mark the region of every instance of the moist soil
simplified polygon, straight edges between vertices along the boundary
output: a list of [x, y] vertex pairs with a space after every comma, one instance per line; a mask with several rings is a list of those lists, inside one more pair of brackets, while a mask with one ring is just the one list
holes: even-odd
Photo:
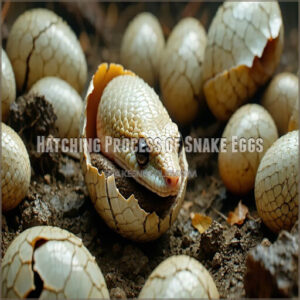
[[[244, 279], [247, 253], [257, 245], [273, 243], [277, 238], [262, 223], [256, 211], [253, 192], [243, 197], [237, 197], [229, 193], [223, 185], [218, 172], [217, 153], [201, 153], [187, 154], [188, 163], [192, 175], [188, 182], [185, 201], [173, 226], [160, 238], [152, 242], [142, 244], [133, 242], [123, 238], [109, 229], [99, 216], [91, 203], [81, 170], [79, 153], [37, 153], [35, 136], [41, 134], [48, 136], [55, 136], [54, 122], [56, 117], [51, 106], [42, 97], [20, 98], [12, 107], [9, 123], [21, 136], [29, 152], [32, 168], [31, 184], [27, 196], [16, 209], [2, 215], [2, 257], [14, 237], [27, 228], [38, 225], [54, 225], [70, 231], [82, 239], [84, 244], [94, 256], [104, 275], [111, 297], [116, 298], [137, 297], [148, 276], [159, 263], [172, 255], [185, 254], [193, 257], [200, 261], [213, 276], [221, 298], [245, 297]], [[164, 32], [167, 36], [176, 22], [184, 16], [197, 16], [207, 29], [210, 22], [217, 9], [218, 3], [204, 4], [199, 3], [125, 4], [112, 3], [102, 4], [90, 2], [83, 10], [79, 4], [65, 3], [49, 3], [42, 6], [52, 9], [65, 18], [78, 35], [88, 60], [89, 72], [93, 73], [99, 63], [103, 61], [118, 61], [119, 50], [121, 37], [128, 22], [137, 13], [145, 10], [153, 11], [162, 23]], [[280, 65], [277, 71], [287, 71], [296, 72], [298, 64], [297, 55], [297, 9], [281, 4], [283, 17], [285, 24], [285, 46]], [[205, 106], [203, 112], [190, 128], [181, 128], [183, 135], [190, 135], [194, 137], [220, 137], [225, 125], [216, 121]], [[242, 225], [229, 225], [226, 220], [229, 212], [234, 210], [240, 200], [249, 208], [248, 216]], [[37, 6], [37, 4], [18, 4], [12, 3], [2, 29], [4, 41], [15, 17], [26, 9]], [[190, 212], [197, 212], [210, 216], [214, 222], [205, 233], [201, 234], [191, 225]], [[251, 102], [258, 102], [261, 96], [260, 90]], [[93, 17], [96, 12], [99, 17], [98, 21]]]

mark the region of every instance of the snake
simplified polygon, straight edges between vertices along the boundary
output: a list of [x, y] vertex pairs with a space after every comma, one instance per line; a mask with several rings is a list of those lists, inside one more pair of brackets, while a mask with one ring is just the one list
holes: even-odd
[[[97, 136], [100, 140], [101, 152], [107, 157], [126, 171], [130, 171], [136, 181], [151, 191], [162, 197], [173, 196], [177, 194], [181, 182], [181, 178], [179, 162], [180, 142], [180, 134], [177, 126], [171, 119], [155, 91], [142, 79], [137, 76], [126, 74], [113, 78], [107, 85], [104, 90], [98, 107], [96, 124], [97, 132]], [[137, 141], [133, 147], [126, 147], [126, 149], [114, 149], [115, 143], [110, 143], [107, 137], [111, 137], [114, 141], [117, 139], [124, 140], [124, 139]]]

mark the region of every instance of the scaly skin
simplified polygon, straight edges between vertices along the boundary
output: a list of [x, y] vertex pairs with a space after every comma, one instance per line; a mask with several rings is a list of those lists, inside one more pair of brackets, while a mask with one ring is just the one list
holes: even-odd
[[34, 296], [43, 299], [57, 298], [62, 299], [67, 299], [82, 298], [80, 299], [95, 298], [108, 299], [109, 295], [104, 278], [94, 258], [83, 244], [81, 239], [69, 232], [58, 227], [46, 226], [37, 226], [26, 230], [17, 236], [8, 248], [2, 261], [2, 298], [26, 298], [39, 287], [35, 286], [34, 273], [38, 274], [43, 284], [43, 288]]
[[[173, 123], [154, 90], [141, 79], [135, 76], [123, 75], [112, 79], [105, 88], [98, 107], [97, 124], [97, 135], [101, 140], [101, 152], [106, 155], [124, 169], [130, 171], [136, 171], [135, 180], [157, 194], [164, 197], [177, 194], [181, 181], [178, 153], [178, 140], [180, 136], [177, 125]], [[134, 149], [129, 148], [124, 151], [119, 152], [112, 149], [106, 149], [106, 138], [108, 136], [115, 138], [145, 138], [149, 145], [153, 145], [154, 139], [159, 138], [161, 149], [155, 149], [150, 154], [150, 158], [148, 164], [142, 168], [138, 165]], [[163, 149], [168, 141], [171, 141], [171, 151]]]

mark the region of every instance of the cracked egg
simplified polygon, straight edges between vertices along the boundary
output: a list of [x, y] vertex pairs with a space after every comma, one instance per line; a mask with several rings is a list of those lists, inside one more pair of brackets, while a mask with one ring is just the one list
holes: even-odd
[[139, 299], [163, 299], [161, 298], [172, 299], [194, 298], [201, 299], [219, 299], [219, 294], [214, 281], [210, 274], [200, 262], [193, 258], [185, 255], [174, 256], [169, 257], [156, 267], [147, 280], [139, 295]]
[[37, 8], [27, 11], [18, 17], [12, 27], [8, 37], [6, 50], [12, 64], [16, 79], [17, 89], [22, 92], [27, 90], [37, 81], [43, 77], [50, 76], [56, 76], [62, 78], [75, 88], [79, 93], [83, 91], [87, 76], [87, 64], [81, 47], [74, 33], [64, 20], [50, 10]]
[[199, 103], [203, 100], [202, 79], [202, 66], [204, 59], [204, 55], [206, 44], [206, 33], [204, 28], [198, 20], [194, 18], [185, 18], [176, 25], [168, 39], [166, 46], [162, 53], [160, 68], [160, 85], [163, 97], [163, 102], [171, 116], [181, 124], [186, 124], [191, 122], [195, 119], [199, 112]]
[[222, 137], [225, 141], [226, 145], [224, 151], [220, 150], [218, 158], [219, 173], [227, 189], [235, 194], [242, 195], [248, 193], [254, 186], [255, 178], [258, 166], [264, 154], [278, 137], [277, 128], [271, 116], [262, 106], [255, 104], [247, 104], [238, 109], [231, 117], [224, 130]]
[[298, 210], [299, 200], [298, 195], [299, 173], [299, 129], [286, 134], [277, 140], [268, 150], [260, 162], [255, 181], [255, 197], [257, 210], [264, 223], [273, 231], [278, 233], [281, 230], [290, 230], [298, 219]]
[[204, 92], [208, 105], [215, 117], [221, 120], [228, 120], [238, 107], [242, 105], [254, 95], [258, 88], [265, 84], [274, 72], [279, 62], [283, 47], [283, 23], [280, 8], [278, 2], [274, 1], [266, 2], [242, 2], [238, 1], [234, 2], [226, 1], [218, 10], [210, 26], [208, 33], [208, 40], [203, 68], [204, 86]]
[[58, 227], [46, 226], [37, 226], [24, 231], [15, 238], [8, 248], [2, 260], [2, 297], [15, 299], [20, 298], [28, 298], [51, 299], [55, 298], [66, 299], [73, 299], [102, 298], [109, 299], [109, 295], [104, 278], [94, 258], [83, 244], [81, 239], [69, 232]]
[[[170, 119], [154, 91], [142, 80], [129, 71], [125, 70], [119, 65], [102, 63], [99, 67], [90, 83], [85, 102], [85, 106], [82, 117], [81, 136], [84, 140], [81, 161], [83, 172], [90, 196], [96, 210], [109, 227], [124, 237], [137, 241], [148, 241], [156, 239], [164, 233], [174, 222], [184, 199], [187, 181], [188, 169], [184, 148], [182, 149], [178, 158], [182, 178], [178, 183], [176, 195], [163, 197], [152, 191], [132, 178], [123, 175], [123, 170], [119, 165], [100, 153], [89, 152], [88, 142], [97, 138], [97, 111], [103, 98], [108, 96], [115, 97], [117, 108], [111, 115], [114, 121], [114, 127], [118, 124], [118, 116], [122, 118], [122, 113], [131, 114], [128, 123], [138, 116], [133, 111], [121, 112], [119, 108], [120, 102], [124, 100], [123, 94], [131, 100], [139, 99], [135, 107], [140, 110], [141, 95], [151, 95], [156, 98], [155, 103], [162, 111], [156, 116]], [[126, 84], [118, 86], [122, 79], [126, 80]], [[178, 128], [172, 122], [172, 128]], [[129, 131], [133, 129], [129, 126]], [[140, 111], [144, 112], [145, 108]]]

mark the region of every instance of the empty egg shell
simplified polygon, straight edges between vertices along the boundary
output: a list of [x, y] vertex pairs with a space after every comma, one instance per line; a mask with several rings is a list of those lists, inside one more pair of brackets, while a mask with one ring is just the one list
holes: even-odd
[[83, 244], [81, 239], [69, 232], [58, 227], [46, 226], [37, 226], [26, 230], [16, 237], [8, 248], [2, 261], [2, 298], [15, 298], [66, 299], [109, 298], [109, 295], [104, 278], [94, 258]]
[[218, 10], [212, 22], [208, 32], [208, 41], [203, 68], [204, 86], [204, 92], [209, 107], [215, 116], [221, 120], [228, 120], [235, 110], [251, 98], [258, 89], [261, 86], [270, 78], [279, 62], [283, 46], [283, 25], [280, 8], [278, 3], [274, 1], [270, 2], [234, 2], [226, 1]]
[[57, 117], [57, 119], [55, 123], [58, 129], [59, 137], [64, 138], [73, 138], [78, 137], [79, 133], [80, 116], [82, 112], [83, 102], [80, 96], [73, 87], [63, 80], [59, 78], [55, 77], [45, 77], [36, 82], [31, 88], [28, 94], [37, 94], [45, 97], [48, 102], [52, 104], [55, 113]]
[[124, 34], [121, 47], [121, 63], [127, 68], [133, 71], [147, 82], [150, 86], [154, 86], [158, 77], [160, 57], [163, 50], [165, 41], [161, 27], [156, 17], [150, 13], [145, 12], [136, 16], [129, 24]]
[[267, 88], [264, 94], [261, 104], [266, 108], [273, 118], [277, 126], [280, 135], [284, 134], [288, 132], [288, 128], [289, 122], [294, 110], [295, 106], [298, 102], [298, 95], [299, 91], [298, 84], [298, 78], [296, 75], [289, 73], [282, 73], [275, 76], [270, 83]]
[[29, 187], [31, 174], [31, 168], [27, 150], [23, 142], [17, 133], [11, 128], [3, 123], [1, 123], [1, 144], [2, 148], [1, 157], [1, 179], [2, 201], [2, 209], [4, 212], [15, 208], [23, 199], [26, 195]]
[[81, 47], [74, 33], [66, 23], [61, 18], [51, 11], [39, 8], [26, 11], [26, 12], [19, 16], [13, 25], [8, 37], [6, 50], [12, 64], [14, 70], [18, 91], [28, 90], [35, 82], [44, 77], [49, 76], [56, 76], [61, 78], [69, 83], [79, 92], [83, 91], [87, 76], [87, 64]]
[[205, 30], [199, 21], [193, 18], [185, 18], [179, 22], [173, 30], [168, 40], [161, 59], [160, 72], [160, 86], [163, 96], [163, 102], [171, 116], [178, 122], [182, 124], [186, 124], [192, 122], [198, 114], [199, 102], [203, 99], [202, 80], [202, 65], [204, 58], [204, 53], [206, 45], [206, 35]]
[[276, 141], [266, 153], [260, 163], [257, 173], [255, 183], [255, 192], [256, 206], [259, 214], [263, 221], [272, 231], [277, 232], [284, 229], [286, 230], [290, 230], [298, 218], [298, 205], [299, 200], [298, 195], [299, 173], [299, 165], [298, 161], [299, 151], [299, 131], [297, 130], [286, 134]]
[[1, 97], [2, 121], [6, 121], [8, 116], [9, 110], [11, 103], [15, 101], [16, 95], [16, 87], [15, 78], [11, 64], [7, 56], [6, 52], [2, 49], [1, 58], [2, 66], [1, 87]]
[[[83, 150], [81, 160], [81, 165], [90, 196], [96, 210], [108, 226], [124, 237], [133, 240], [141, 242], [150, 241], [159, 238], [162, 234], [168, 230], [176, 219], [185, 195], [188, 172], [188, 167], [184, 147], [179, 155], [179, 161], [182, 174], [182, 178], [178, 193], [176, 196], [162, 198], [139, 184], [133, 179], [126, 176], [122, 176], [122, 169], [100, 153], [91, 153], [88, 147], [88, 142], [96, 138], [96, 130], [97, 110], [103, 91], [110, 81], [115, 77], [125, 75], [136, 76], [130, 71], [126, 70], [120, 65], [103, 63], [98, 68], [91, 81], [85, 101], [85, 106], [83, 112], [80, 135], [83, 140]], [[93, 161], [97, 159], [98, 165]], [[135, 99], [137, 94], [132, 94]], [[115, 95], [118, 93], [111, 93]]]
[[262, 106], [255, 104], [247, 104], [238, 109], [232, 116], [224, 130], [222, 137], [226, 139], [226, 151], [219, 151], [218, 163], [220, 175], [227, 189], [235, 194], [242, 195], [248, 193], [254, 186], [255, 178], [258, 166], [260, 161], [267, 150], [278, 137], [276, 126], [271, 116]]
[[139, 299], [160, 299], [164, 298], [173, 299], [173, 298], [180, 299], [186, 298], [211, 299], [219, 299], [219, 293], [211, 276], [204, 266], [195, 259], [184, 255], [170, 257], [157, 266], [155, 270], [151, 273], [139, 295]]

